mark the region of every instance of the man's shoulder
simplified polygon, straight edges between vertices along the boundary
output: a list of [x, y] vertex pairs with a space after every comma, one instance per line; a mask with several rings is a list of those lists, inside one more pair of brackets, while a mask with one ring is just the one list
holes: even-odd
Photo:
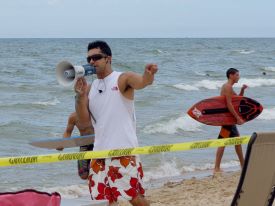
[[233, 89], [232, 85], [228, 83], [224, 83], [221, 88], [221, 95], [231, 94], [233, 90]]
[[222, 89], [229, 90], [227, 89], [231, 90], [233, 88], [231, 84], [227, 83], [225, 83], [222, 85]]
[[116, 70], [116, 74], [118, 75], [118, 80], [121, 81], [125, 80], [134, 72], [129, 71], [123, 72], [117, 72]]

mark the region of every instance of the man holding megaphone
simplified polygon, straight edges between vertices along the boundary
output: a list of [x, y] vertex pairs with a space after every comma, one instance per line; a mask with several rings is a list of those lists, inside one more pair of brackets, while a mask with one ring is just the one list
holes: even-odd
[[[95, 134], [94, 151], [103, 150], [121, 149], [138, 147], [138, 142], [136, 132], [136, 122], [134, 104], [134, 90], [142, 89], [154, 82], [154, 76], [158, 69], [156, 64], [146, 64], [143, 75], [132, 72], [117, 72], [112, 70], [112, 55], [111, 50], [107, 43], [103, 41], [96, 41], [88, 44], [88, 54], [87, 59], [88, 63], [94, 66], [98, 79], [94, 80], [91, 86], [88, 85], [84, 77], [78, 78], [75, 83], [76, 99], [76, 111], [78, 115], [79, 122], [85, 124], [91, 119], [95, 130]], [[90, 164], [89, 185], [92, 199], [99, 200], [108, 200], [110, 205], [116, 205], [118, 197], [122, 197], [128, 200], [132, 205], [139, 206], [145, 206], [150, 205], [144, 196], [144, 190], [142, 181], [143, 175], [142, 165], [138, 156], [124, 156], [116, 158], [93, 159]]]

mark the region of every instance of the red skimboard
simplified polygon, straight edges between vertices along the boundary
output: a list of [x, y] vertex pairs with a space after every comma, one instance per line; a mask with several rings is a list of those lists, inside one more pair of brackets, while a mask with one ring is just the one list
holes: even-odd
[[[237, 123], [235, 118], [229, 111], [226, 105], [226, 100], [224, 96], [217, 96], [219, 97], [214, 97], [207, 99], [205, 99], [197, 103], [190, 108], [187, 113], [194, 119], [202, 123], [209, 125], [217, 126], [228, 125], [233, 125]], [[232, 102], [233, 106], [240, 117], [246, 122], [251, 120], [255, 118], [262, 112], [263, 108], [261, 104], [254, 100], [246, 97], [238, 96], [232, 96]]]

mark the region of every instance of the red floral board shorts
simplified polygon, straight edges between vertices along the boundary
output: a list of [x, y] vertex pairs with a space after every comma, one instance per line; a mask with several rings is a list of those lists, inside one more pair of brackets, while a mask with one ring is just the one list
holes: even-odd
[[140, 160], [138, 156], [124, 156], [120, 157], [101, 159], [96, 159], [92, 160], [90, 164], [89, 185], [92, 200], [107, 200], [111, 203], [116, 202], [119, 198], [123, 198], [127, 200], [131, 200], [138, 196], [139, 194], [143, 196], [145, 192], [142, 181], [143, 175], [143, 171], [142, 166]]

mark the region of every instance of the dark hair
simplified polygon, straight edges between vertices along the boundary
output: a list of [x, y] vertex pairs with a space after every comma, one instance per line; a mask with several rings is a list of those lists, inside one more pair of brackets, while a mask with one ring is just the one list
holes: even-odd
[[108, 56], [112, 56], [112, 53], [110, 48], [108, 44], [104, 41], [96, 40], [98, 41], [96, 41], [89, 43], [88, 47], [88, 51], [90, 51], [92, 49], [99, 48], [103, 54], [106, 54]]
[[231, 68], [227, 70], [226, 75], [229, 80], [230, 75], [232, 74], [233, 75], [237, 73], [238, 72], [240, 71], [234, 68]]

